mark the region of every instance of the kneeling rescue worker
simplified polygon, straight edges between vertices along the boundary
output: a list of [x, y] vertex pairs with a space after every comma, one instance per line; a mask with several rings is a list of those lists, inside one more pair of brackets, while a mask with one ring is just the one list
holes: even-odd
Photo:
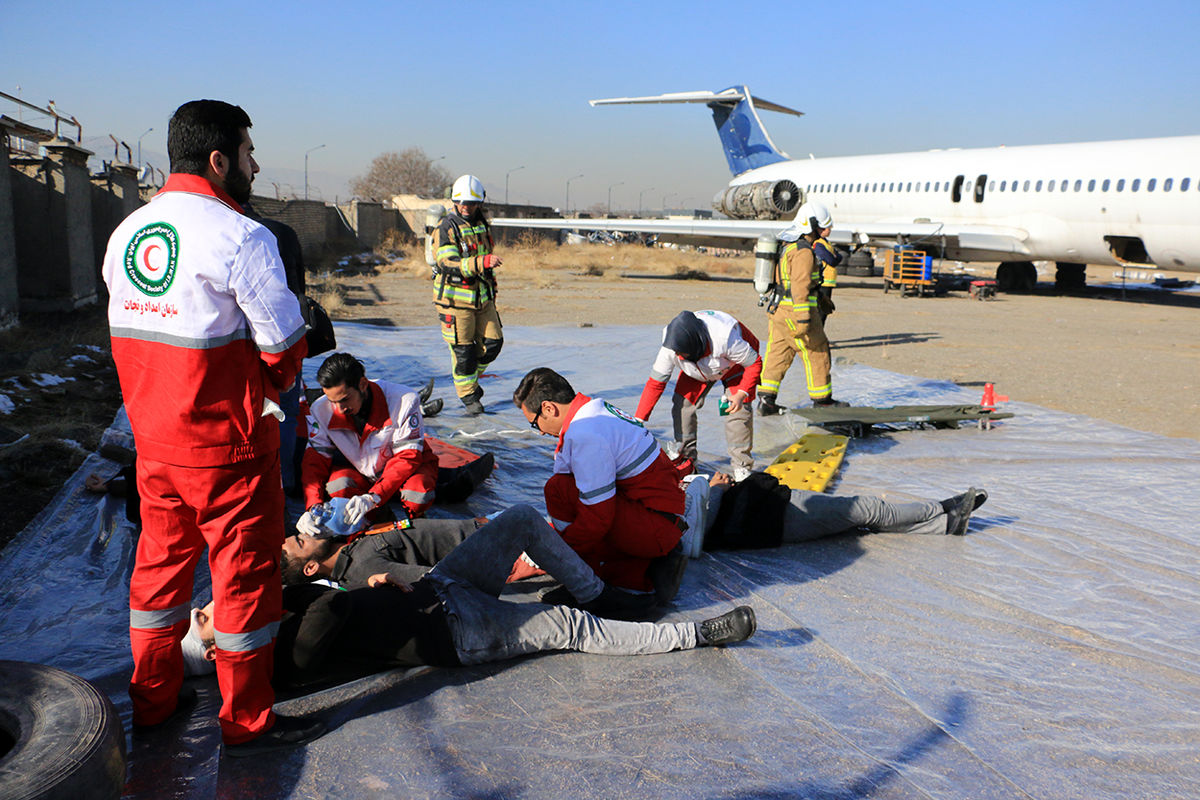
[[434, 303], [437, 308], [443, 337], [451, 350], [453, 379], [456, 391], [468, 414], [477, 415], [485, 411], [480, 399], [484, 393], [477, 380], [487, 366], [498, 356], [503, 344], [501, 323], [495, 304], [497, 289], [493, 270], [501, 265], [501, 259], [492, 254], [493, 242], [488, 223], [483, 213], [485, 190], [480, 180], [472, 175], [461, 175], [453, 184], [451, 194], [454, 210], [443, 218], [437, 230], [434, 269]]

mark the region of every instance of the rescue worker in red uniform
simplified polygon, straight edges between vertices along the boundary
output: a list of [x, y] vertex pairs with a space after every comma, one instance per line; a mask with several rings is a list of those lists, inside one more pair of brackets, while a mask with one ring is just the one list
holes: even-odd
[[818, 309], [818, 296], [822, 278], [822, 263], [814, 256], [814, 242], [829, 235], [832, 229], [832, 216], [824, 205], [817, 202], [807, 202], [801, 206], [792, 225], [779, 234], [779, 239], [786, 244], [779, 258], [774, 283], [778, 304], [769, 314], [768, 338], [763, 358], [759, 411], [764, 416], [782, 413], [785, 409], [776, 403], [780, 385], [795, 356], [799, 354], [804, 365], [807, 393], [814, 406], [848, 404], [832, 399], [831, 358], [829, 345]]
[[296, 525], [301, 532], [316, 536], [320, 528], [313, 508], [332, 497], [351, 498], [346, 510], [348, 524], [353, 525], [397, 495], [408, 519], [420, 517], [433, 502], [438, 475], [438, 458], [426, 441], [421, 405], [417, 392], [399, 384], [367, 380], [363, 364], [350, 353], [335, 353], [324, 361], [316, 374], [323, 393], [312, 405], [308, 420], [309, 442], [302, 461], [302, 483], [307, 511]]
[[210, 99], [181, 105], [169, 122], [168, 145], [172, 173], [157, 197], [124, 220], [111, 235], [103, 263], [113, 355], [138, 454], [137, 480], [143, 525], [130, 584], [130, 634], [134, 666], [130, 688], [134, 728], [153, 728], [187, 711], [195, 702], [195, 690], [181, 690], [184, 671], [179, 641], [188, 629], [194, 568], [207, 546], [215, 601], [216, 668], [223, 701], [218, 715], [227, 755], [249, 755], [301, 744], [322, 734], [322, 723], [274, 714], [271, 684], [273, 643], [281, 613], [279, 558], [285, 524], [279, 460], [279, 394], [295, 382], [305, 350], [305, 328], [296, 296], [288, 290], [274, 235], [242, 213], [256, 171], [248, 115], [239, 107]]
[[497, 287], [494, 271], [503, 261], [493, 254], [494, 247], [488, 223], [483, 212], [485, 190], [479, 179], [472, 175], [464, 175], [455, 180], [450, 194], [455, 210], [443, 218], [436, 232], [434, 279], [434, 303], [437, 309], [443, 338], [451, 350], [453, 379], [456, 392], [469, 415], [483, 414], [481, 399], [484, 391], [477, 381], [485, 369], [499, 354], [503, 344], [502, 328], [495, 302]]
[[[674, 598], [687, 560], [678, 546], [683, 530], [684, 495], [675, 468], [649, 432], [636, 419], [600, 399], [577, 394], [565, 378], [544, 366], [526, 373], [512, 398], [535, 430], [557, 438], [553, 474], [544, 487], [547, 510], [562, 537], [602, 579], [617, 586], [642, 591], [653, 589], [662, 604]], [[544, 601], [558, 603], [568, 598], [553, 596]]]

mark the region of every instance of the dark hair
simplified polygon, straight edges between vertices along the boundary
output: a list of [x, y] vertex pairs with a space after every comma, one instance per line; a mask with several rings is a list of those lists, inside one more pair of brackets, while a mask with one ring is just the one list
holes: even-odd
[[361, 380], [365, 375], [364, 365], [350, 353], [335, 353], [326, 359], [318, 370], [316, 376], [318, 384], [323, 388], [332, 388], [343, 385], [357, 389]]
[[284, 586], [298, 585], [315, 581], [319, 577], [316, 573], [311, 576], [305, 574], [303, 570], [308, 561], [324, 561], [333, 554], [338, 544], [343, 542], [339, 539], [329, 538], [318, 540], [316, 549], [308, 559], [290, 558], [286, 552], [281, 552], [281, 579]]
[[249, 116], [241, 107], [215, 100], [195, 100], [182, 105], [173, 113], [168, 126], [168, 152], [171, 172], [204, 175], [209, 162], [210, 153], [217, 150], [230, 159], [234, 164], [238, 164], [238, 152], [243, 140], [243, 130], [253, 127]]
[[576, 392], [565, 378], [549, 368], [542, 367], [532, 370], [523, 377], [513, 396], [513, 400], [516, 405], [532, 412], [540, 408], [544, 401], [568, 404], [574, 400]]

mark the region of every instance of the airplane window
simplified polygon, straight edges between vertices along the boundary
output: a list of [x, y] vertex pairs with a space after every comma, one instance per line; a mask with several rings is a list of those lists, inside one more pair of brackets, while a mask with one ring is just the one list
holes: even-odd
[[930, 182], [927, 181], [924, 186], [924, 190], [927, 192], [930, 191], [930, 186], [931, 186]]
[[1173, 184], [1173, 178], [1168, 178], [1164, 179], [1163, 186], [1163, 192], [1170, 192]]
[[1023, 191], [1029, 191], [1030, 187], [1030, 181], [1026, 180], [1023, 185]]
[[894, 189], [894, 183], [892, 183], [887, 185], [886, 191], [890, 192], [895, 190]]
[[[1190, 178], [1182, 178], [1180, 184], [1180, 191], [1185, 192], [1188, 190], [1190, 182]], [[1200, 183], [1197, 185], [1200, 186]]]
[[994, 179], [989, 183], [988, 187], [988, 191], [995, 191], [995, 181]]
[[[1007, 185], [1007, 181], [1001, 181], [1000, 186], [1000, 190], [1001, 192], [1005, 191], [1005, 189]], [[993, 188], [994, 186], [994, 180], [993, 182]]]
[[1047, 183], [1047, 191], [1052, 193], [1055, 189], [1055, 181], [1052, 180]]
[[1152, 193], [1155, 189], [1156, 183], [1156, 179], [1149, 179], [1147, 183], [1147, 191]]
[[1080, 180], [1076, 180], [1074, 186], [1074, 190], [1075, 192], [1079, 192], [1081, 190], [1082, 186], [1082, 181]]
[[1121, 193], [1124, 189], [1125, 185], [1125, 179], [1118, 179], [1116, 186], [1116, 191]]
[[1101, 186], [1101, 191], [1106, 193], [1109, 189], [1110, 183], [1110, 179], [1104, 179]]
[[1088, 183], [1087, 190], [1089, 192], [1093, 192], [1095, 189], [1096, 183], [1095, 179], [1091, 179]]
[[1035, 190], [1036, 192], [1040, 192], [1042, 187], [1043, 182], [1042, 180], [1038, 180], [1035, 185]]
[[1133, 179], [1131, 183], [1131, 192], [1137, 192], [1140, 187], [1141, 179]]
[[905, 191], [911, 192], [912, 190], [912, 184], [913, 183], [909, 182]]

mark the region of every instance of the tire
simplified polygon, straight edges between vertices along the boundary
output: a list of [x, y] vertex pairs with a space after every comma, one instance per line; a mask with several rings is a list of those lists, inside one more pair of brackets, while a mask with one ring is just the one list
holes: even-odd
[[998, 267], [996, 272], [997, 290], [1003, 292], [1031, 292], [1036, 288], [1037, 274], [1036, 268], [1032, 262], [1003, 262]]
[[96, 800], [120, 797], [125, 781], [125, 737], [120, 719], [110, 700], [92, 684], [72, 674], [53, 667], [16, 661], [0, 661], [0, 737], [6, 750], [0, 754], [0, 800]]

